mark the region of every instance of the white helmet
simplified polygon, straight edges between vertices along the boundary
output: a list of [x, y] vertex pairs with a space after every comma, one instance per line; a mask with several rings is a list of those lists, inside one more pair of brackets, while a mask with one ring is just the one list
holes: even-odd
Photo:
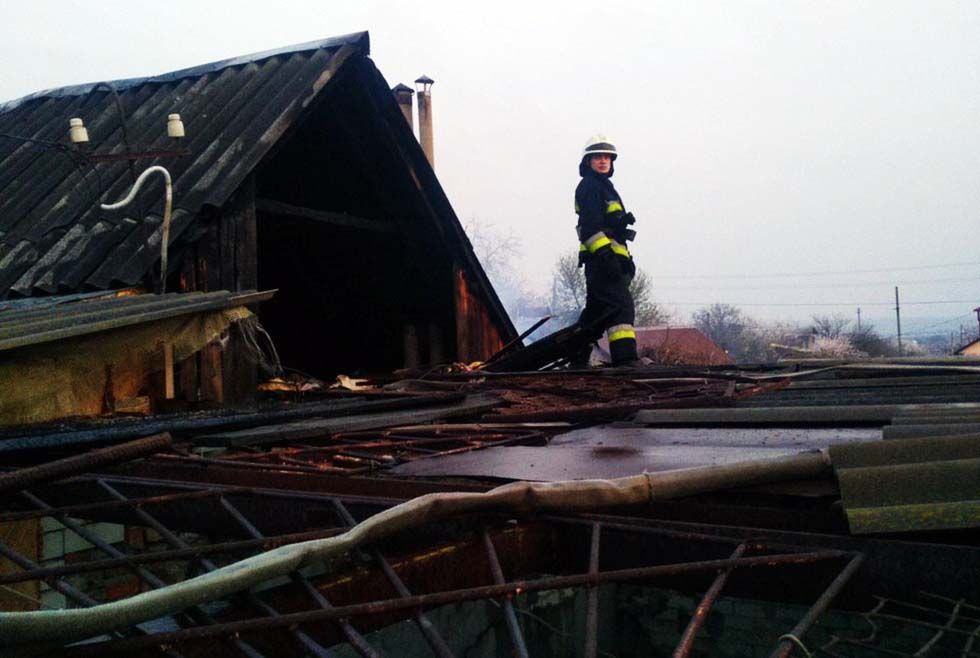
[[584, 147], [582, 155], [583, 158], [596, 154], [609, 154], [614, 161], [617, 156], [617, 151], [615, 146], [609, 138], [602, 134], [597, 134], [589, 138]]

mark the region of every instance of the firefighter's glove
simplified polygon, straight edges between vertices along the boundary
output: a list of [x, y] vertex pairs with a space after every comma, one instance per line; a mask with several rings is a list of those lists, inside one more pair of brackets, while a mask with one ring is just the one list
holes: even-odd
[[624, 229], [623, 234], [623, 241], [631, 241], [635, 240], [636, 235], [636, 231], [629, 229]]
[[631, 212], [628, 212], [623, 215], [622, 220], [626, 225], [630, 225], [634, 224], [636, 220], [634, 216]]

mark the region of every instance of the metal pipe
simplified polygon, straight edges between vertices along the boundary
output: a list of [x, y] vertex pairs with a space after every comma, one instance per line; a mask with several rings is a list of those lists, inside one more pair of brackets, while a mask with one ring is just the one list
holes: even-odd
[[[50, 587], [81, 607], [90, 607], [100, 603], [83, 592], [78, 590], [62, 579], [58, 578], [46, 579]], [[0, 542], [0, 555], [19, 567], [31, 571], [40, 570], [40, 565]], [[111, 634], [119, 638], [135, 635], [146, 635], [147, 631], [135, 626], [125, 631], [115, 631]], [[184, 658], [181, 654], [169, 648], [164, 652], [172, 658]]]
[[115, 210], [126, 206], [133, 200], [145, 180], [153, 173], [159, 173], [165, 178], [165, 194], [164, 213], [162, 223], [161, 254], [161, 266], [159, 294], [164, 294], [166, 286], [167, 266], [167, 254], [169, 238], [172, 198], [172, 183], [169, 171], [161, 166], [155, 165], [146, 169], [136, 180], [127, 196], [118, 202], [110, 204], [101, 204], [102, 210]]
[[[584, 658], [596, 658], [598, 649], [598, 587], [590, 586], [587, 595], [586, 618], [585, 628], [586, 634]], [[600, 541], [601, 537], [601, 524], [595, 521], [592, 526], [590, 549], [589, 572], [590, 576], [598, 575]]]
[[109, 653], [132, 651], [150, 646], [167, 645], [319, 621], [391, 613], [421, 608], [430, 608], [447, 604], [510, 596], [523, 592], [551, 590], [607, 583], [646, 580], [731, 568], [748, 568], [811, 564], [825, 560], [839, 559], [853, 554], [844, 551], [827, 550], [802, 553], [782, 554], [733, 559], [724, 559], [601, 572], [595, 575], [586, 573], [573, 575], [512, 582], [444, 592], [341, 606], [328, 610], [318, 610], [287, 614], [275, 619], [268, 618], [238, 621], [218, 626], [199, 627], [158, 634], [144, 640], [140, 638], [72, 646], [61, 650], [60, 655], [74, 658], [103, 656]]
[[119, 445], [98, 449], [87, 453], [53, 461], [31, 467], [24, 468], [0, 475], [0, 493], [15, 490], [85, 472], [95, 467], [134, 459], [167, 449], [172, 443], [172, 436], [165, 432]]
[[[514, 654], [522, 658], [528, 658], [529, 655], [523, 635], [517, 620], [512, 600], [509, 596], [503, 599], [503, 606], [506, 625], [514, 648]], [[483, 528], [483, 540], [492, 576], [495, 583], [499, 585], [506, 583], [494, 545], [487, 529]]]
[[398, 84], [392, 90], [395, 99], [407, 122], [410, 129], [414, 132], [413, 96], [415, 92], [409, 86], [402, 84]]
[[[64, 526], [103, 552], [115, 558], [128, 558], [122, 552], [76, 522], [62, 514], [52, 514]], [[167, 587], [166, 583], [154, 574], [128, 559], [126, 566], [136, 575], [151, 587], [157, 589]], [[187, 612], [187, 616], [199, 623], [214, 625], [214, 619], [201, 608], [195, 606]], [[264, 658], [263, 654], [258, 652], [245, 642], [237, 638], [229, 638], [230, 642], [240, 651], [251, 658]], [[21, 491], [22, 495], [36, 506], [50, 512], [52, 508], [46, 502], [27, 491]], [[97, 605], [88, 605], [89, 609]]]
[[[49, 511], [39, 510], [16, 512], [8, 512], [0, 514], [0, 523], [21, 520], [33, 519], [48, 516], [52, 513], [59, 513], [76, 517], [86, 514], [128, 507], [128, 502], [115, 500], [92, 503], [54, 507]], [[132, 503], [143, 506], [162, 504], [178, 501], [196, 500], [210, 498], [229, 493], [251, 493], [253, 489], [242, 487], [232, 487], [228, 489], [214, 490], [200, 490], [168, 495], [143, 497], [129, 499]]]
[[[414, 612], [415, 621], [427, 642], [439, 658], [454, 658], [453, 653], [434, 625], [421, 610], [417, 608]], [[370, 556], [380, 567], [383, 573], [398, 595], [403, 598], [411, 596], [410, 591], [379, 550], [373, 549]], [[354, 527], [357, 522], [347, 508], [339, 499], [334, 499], [334, 505], [341, 522], [350, 527]]]
[[432, 108], [431, 87], [433, 80], [424, 75], [416, 80], [417, 90], [417, 98], [419, 118], [419, 141], [430, 164], [434, 169], [434, 150]]
[[[130, 503], [131, 510], [136, 513], [144, 523], [148, 525], [159, 534], [175, 550], [189, 550], [191, 547], [149, 513], [134, 505], [121, 493], [103, 480], [97, 480], [98, 484], [112, 496], [118, 500]], [[295, 628], [288, 628], [289, 632], [299, 644], [311, 652], [318, 658], [330, 658], [326, 649], [314, 641], [311, 637]], [[244, 594], [244, 598], [250, 603], [272, 617], [277, 617], [280, 613], [260, 600], [255, 594], [249, 592]], [[196, 553], [193, 558], [202, 568], [209, 572], [216, 570], [216, 565], [208, 558]], [[220, 499], [227, 509], [228, 503], [224, 498]], [[372, 656], [367, 658], [376, 658]]]
[[860, 553], [853, 556], [844, 569], [834, 580], [808, 611], [797, 625], [787, 634], [781, 637], [776, 649], [771, 654], [770, 658], [787, 658], [794, 647], [793, 637], [797, 641], [801, 641], [803, 636], [812, 626], [849, 581], [852, 576], [857, 572], [864, 560], [864, 555]]
[[160, 551], [130, 555], [120, 558], [86, 561], [75, 564], [47, 567], [39, 567], [15, 573], [0, 573], [0, 584], [7, 584], [101, 571], [134, 565], [151, 564], [186, 559], [202, 555], [229, 553], [257, 549], [269, 550], [288, 544], [334, 536], [343, 532], [346, 529], [334, 528], [326, 530], [271, 536], [260, 539], [253, 539], [191, 547], [187, 549]]
[[[367, 658], [373, 658], [381, 656], [367, 642], [365, 638], [346, 620], [339, 620], [338, 624], [350, 644], [363, 656]], [[264, 538], [262, 532], [249, 520], [229, 501], [222, 496], [220, 503], [225, 510], [229, 512], [242, 528], [256, 539]], [[332, 607], [328, 600], [313, 587], [302, 573], [297, 571], [289, 574], [290, 578], [301, 585], [304, 589], [322, 609], [328, 609]], [[333, 655], [306, 634], [293, 629], [293, 633], [302, 644], [318, 656], [328, 656]], [[262, 603], [272, 616], [279, 616], [279, 612]]]
[[540, 319], [529, 328], [507, 343], [485, 361], [484, 366], [498, 359], [509, 350], [516, 345], [520, 344], [525, 338], [535, 331], [553, 317], [549, 315]]
[[[727, 581], [731, 573], [731, 569], [720, 572], [697, 607], [674, 653], [672, 658], [687, 658], [692, 650], [697, 633], [703, 625], [710, 610]], [[747, 548], [747, 544], [740, 544], [732, 554], [731, 559], [742, 557]]]

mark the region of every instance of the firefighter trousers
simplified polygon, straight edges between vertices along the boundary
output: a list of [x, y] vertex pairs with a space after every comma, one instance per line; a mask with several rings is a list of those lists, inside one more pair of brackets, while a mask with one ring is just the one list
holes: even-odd
[[634, 301], [629, 288], [632, 278], [620, 261], [623, 257], [613, 254], [599, 254], [585, 262], [586, 292], [586, 304], [579, 319], [582, 325], [594, 325], [601, 321], [601, 326], [596, 326], [597, 330], [605, 331], [609, 340], [610, 352], [614, 366], [635, 362], [637, 358], [636, 334], [633, 325], [635, 317]]

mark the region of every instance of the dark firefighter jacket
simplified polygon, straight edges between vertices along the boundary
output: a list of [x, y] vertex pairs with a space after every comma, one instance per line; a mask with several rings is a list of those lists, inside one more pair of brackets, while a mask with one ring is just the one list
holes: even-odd
[[595, 172], [584, 161], [580, 169], [582, 178], [575, 192], [575, 207], [578, 218], [577, 230], [580, 242], [580, 256], [583, 263], [593, 256], [609, 250], [621, 257], [632, 260], [625, 242], [633, 238], [629, 226], [632, 222], [632, 215], [626, 212], [622, 202], [609, 177]]

